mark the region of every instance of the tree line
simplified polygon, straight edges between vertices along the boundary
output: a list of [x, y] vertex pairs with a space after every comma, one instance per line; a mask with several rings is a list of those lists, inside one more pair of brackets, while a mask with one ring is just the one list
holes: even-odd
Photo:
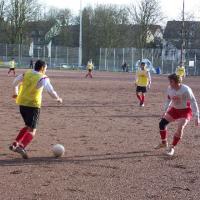
[[[94, 56], [100, 47], [105, 48], [113, 48], [132, 47], [141, 48], [152, 47], [155, 45], [147, 43], [147, 39], [151, 26], [160, 23], [163, 19], [160, 6], [158, 0], [141, 0], [136, 4], [131, 4], [126, 6], [108, 5], [97, 5], [94, 9], [90, 6], [85, 7], [82, 12], [83, 20], [83, 59], [86, 60], [89, 58]], [[74, 15], [70, 9], [45, 8], [44, 6], [39, 4], [37, 0], [0, 0], [0, 43], [7, 43], [28, 44], [30, 43], [25, 36], [29, 30], [27, 30], [28, 23], [45, 21], [45, 25], [52, 24], [56, 24], [59, 20], [60, 24], [60, 32], [57, 39], [62, 42], [62, 46], [78, 46], [79, 28], [80, 19], [79, 16]]]

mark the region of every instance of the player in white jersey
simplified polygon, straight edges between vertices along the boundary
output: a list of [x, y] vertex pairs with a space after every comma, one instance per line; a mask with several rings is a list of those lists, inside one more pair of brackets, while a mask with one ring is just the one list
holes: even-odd
[[[175, 74], [173, 74], [168, 76], [169, 81], [170, 85], [168, 88], [167, 93], [167, 100], [165, 106], [165, 113], [159, 124], [160, 132], [161, 139], [162, 141], [159, 145], [154, 148], [156, 149], [167, 148], [167, 150], [166, 154], [170, 156], [174, 156], [175, 147], [183, 136], [183, 132], [185, 127], [191, 119], [193, 114], [195, 118], [195, 125], [198, 126], [200, 125], [199, 114], [199, 109], [194, 95], [191, 88], [186, 85], [182, 84], [181, 83], [181, 77]], [[178, 127], [174, 135], [173, 141], [169, 148], [168, 146], [167, 137], [167, 125], [174, 121], [178, 121]]]

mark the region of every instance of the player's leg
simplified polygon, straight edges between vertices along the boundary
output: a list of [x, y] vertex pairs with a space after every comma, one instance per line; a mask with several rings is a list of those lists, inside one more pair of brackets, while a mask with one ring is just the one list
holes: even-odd
[[141, 105], [141, 103], [142, 99], [140, 95], [141, 89], [140, 85], [139, 87], [138, 85], [136, 88], [136, 95]]
[[87, 73], [85, 77], [87, 78], [89, 75], [89, 71], [87, 71]]
[[[33, 108], [22, 106], [20, 106], [20, 112], [25, 123], [26, 127], [26, 128], [24, 127], [18, 135], [15, 142], [16, 142], [16, 146], [13, 150], [14, 151], [22, 155], [23, 158], [27, 159], [28, 157], [28, 156], [25, 149], [26, 148], [28, 144], [30, 144], [32, 140], [35, 135], [36, 131], [36, 127], [38, 123], [39, 119], [40, 109], [38, 108]], [[12, 150], [11, 148], [10, 149]]]
[[11, 69], [9, 69], [8, 74], [9, 75], [11, 71]]
[[159, 123], [159, 127], [160, 133], [161, 143], [160, 143], [154, 148], [157, 149], [166, 148], [168, 146], [167, 137], [168, 133], [167, 132], [167, 125], [171, 122], [175, 120], [167, 113], [166, 113], [162, 119], [161, 119]]
[[182, 138], [184, 129], [187, 124], [188, 124], [189, 120], [185, 118], [181, 118], [183, 119], [179, 119], [178, 122], [178, 126], [177, 130], [174, 135], [173, 140], [173, 141], [170, 147], [167, 151], [166, 154], [170, 156], [173, 156], [175, 151], [174, 150], [174, 149], [177, 145], [181, 139]]
[[15, 77], [16, 74], [15, 69], [13, 69], [13, 73]]
[[92, 78], [92, 71], [93, 70], [89, 69], [89, 77]]

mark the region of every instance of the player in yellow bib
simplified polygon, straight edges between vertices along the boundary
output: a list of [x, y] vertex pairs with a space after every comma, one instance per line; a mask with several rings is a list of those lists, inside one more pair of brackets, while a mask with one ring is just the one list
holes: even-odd
[[144, 106], [145, 94], [147, 91], [147, 87], [150, 88], [151, 83], [151, 79], [150, 72], [145, 68], [146, 64], [143, 62], [142, 61], [140, 68], [136, 73], [136, 78], [135, 82], [136, 86], [136, 95], [140, 102], [139, 106], [140, 105], [142, 107]]
[[57, 95], [52, 86], [49, 79], [45, 74], [47, 69], [47, 66], [44, 61], [38, 60], [35, 64], [34, 70], [27, 70], [24, 74], [20, 75], [15, 79], [13, 84], [15, 92], [13, 96], [16, 100], [17, 105], [19, 105], [21, 115], [25, 123], [25, 127], [21, 129], [14, 142], [10, 145], [9, 149], [22, 155], [22, 156], [25, 159], [29, 158], [25, 149], [27, 145], [31, 142], [36, 133], [36, 130], [39, 119], [41, 105], [42, 103], [42, 93], [44, 89], [56, 100], [62, 104], [62, 99]]
[[181, 64], [176, 68], [176, 75], [180, 76], [182, 82], [183, 77], [186, 77], [185, 67]]
[[9, 63], [9, 67], [8, 76], [12, 70], [14, 77], [16, 73], [15, 71], [16, 65], [15, 60], [13, 57], [12, 59]]
[[86, 79], [89, 75], [90, 78], [93, 78], [92, 74], [93, 68], [94, 70], [94, 66], [92, 60], [93, 59], [90, 59], [87, 64], [87, 68], [88, 72], [86, 75]]

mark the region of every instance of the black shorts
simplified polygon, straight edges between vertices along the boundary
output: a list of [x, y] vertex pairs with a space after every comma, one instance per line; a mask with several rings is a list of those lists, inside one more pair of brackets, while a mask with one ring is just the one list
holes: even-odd
[[136, 92], [146, 93], [147, 91], [147, 87], [138, 86], [137, 85]]
[[92, 72], [92, 69], [88, 69], [89, 72]]
[[11, 68], [8, 70], [12, 71], [15, 71], [15, 68]]
[[37, 127], [39, 120], [40, 112], [40, 108], [36, 108], [24, 106], [20, 106], [20, 112], [23, 119], [25, 123], [25, 125], [33, 129], [35, 129]]

